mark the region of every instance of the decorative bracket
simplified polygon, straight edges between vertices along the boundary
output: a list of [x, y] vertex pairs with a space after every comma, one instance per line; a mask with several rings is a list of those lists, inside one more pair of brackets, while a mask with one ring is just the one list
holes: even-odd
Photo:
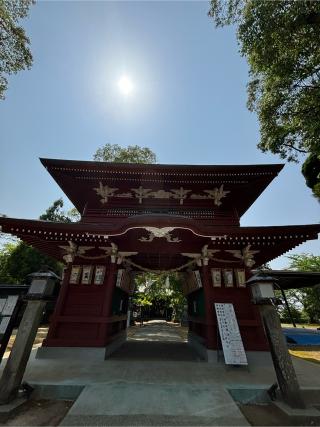
[[208, 245], [204, 245], [201, 251], [201, 253], [182, 253], [181, 255], [189, 257], [195, 259], [196, 262], [198, 266], [204, 265], [204, 266], [208, 265], [208, 263], [210, 259], [214, 259], [214, 254], [218, 252], [221, 252], [221, 250], [208, 249]]
[[59, 246], [59, 248], [63, 249], [65, 252], [65, 256], [64, 254], [63, 259], [68, 263], [74, 262], [73, 261], [76, 256], [84, 256], [85, 252], [89, 250], [94, 249], [94, 246], [78, 246], [74, 243], [72, 241], [68, 241], [69, 245], [70, 246]]
[[181, 206], [186, 199], [208, 200], [213, 199], [214, 205], [219, 206], [223, 203], [221, 201], [230, 191], [224, 190], [223, 184], [212, 189], [203, 189], [201, 194], [192, 193], [192, 189], [185, 189], [182, 187], [175, 189], [164, 190], [164, 189], [153, 190], [149, 188], [145, 188], [140, 185], [138, 188], [131, 188], [126, 192], [117, 192], [120, 188], [112, 188], [107, 185], [104, 185], [100, 180], [99, 186], [93, 189], [101, 198], [100, 200], [102, 204], [108, 203], [109, 198], [134, 198], [138, 199], [139, 204], [142, 204], [143, 200], [148, 198], [161, 199], [178, 199]]
[[120, 264], [124, 261], [126, 257], [135, 255], [139, 252], [130, 252], [118, 251], [118, 247], [115, 243], [111, 243], [111, 247], [99, 247], [99, 249], [101, 249], [105, 251], [105, 256], [110, 256], [111, 258], [111, 263], [115, 263]]
[[102, 182], [99, 182], [99, 187], [95, 188], [94, 189], [98, 195], [102, 196], [101, 197], [100, 201], [104, 204], [108, 202], [108, 198], [114, 196], [115, 191], [119, 190], [117, 189], [119, 188], [110, 188], [108, 185], [104, 186], [103, 186]]
[[233, 254], [234, 258], [239, 258], [242, 262], [243, 260], [244, 265], [250, 268], [255, 264], [254, 255], [260, 252], [259, 250], [250, 250], [251, 246], [249, 243], [246, 247], [241, 250], [226, 250], [226, 252]]

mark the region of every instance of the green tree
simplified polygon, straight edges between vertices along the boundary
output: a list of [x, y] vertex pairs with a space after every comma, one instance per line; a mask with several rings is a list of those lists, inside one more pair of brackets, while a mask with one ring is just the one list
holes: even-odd
[[[39, 270], [44, 265], [46, 265], [57, 274], [61, 274], [63, 265], [59, 262], [41, 253], [36, 249], [21, 241], [14, 242], [16, 243], [10, 242], [4, 245], [0, 252], [0, 283], [11, 283], [15, 284], [24, 282], [27, 275]], [[67, 223], [78, 217], [79, 215], [76, 210], [72, 209], [66, 213], [63, 209], [63, 199], [58, 199], [38, 218], [41, 220], [56, 222], [63, 222]]]
[[[320, 291], [319, 287], [315, 287], [311, 288], [306, 288], [299, 290], [293, 290], [296, 294], [300, 294], [299, 298], [303, 306], [303, 311], [307, 314], [309, 318], [311, 323], [319, 322], [320, 316]], [[289, 268], [293, 270], [307, 271], [316, 272], [320, 272], [320, 256], [309, 254], [299, 254], [287, 256], [291, 260]]]
[[184, 307], [186, 304], [186, 299], [182, 292], [182, 287], [179, 275], [180, 274], [174, 273], [167, 274], [167, 273], [158, 274], [154, 273], [144, 273], [136, 277], [136, 289], [133, 300], [134, 304], [144, 307], [151, 306], [160, 302], [164, 304], [169, 308], [172, 308], [172, 318], [180, 320]]
[[18, 71], [28, 69], [31, 67], [33, 58], [29, 47], [30, 43], [23, 28], [18, 24], [20, 19], [24, 18], [27, 16], [30, 5], [35, 2], [32, 0], [0, 0], [0, 99], [4, 99], [4, 93], [7, 88], [8, 82], [6, 76], [17, 73]]
[[57, 274], [60, 275], [62, 271], [62, 264], [55, 260], [41, 253], [36, 249], [27, 245], [25, 242], [20, 242], [16, 245], [12, 244], [5, 245], [0, 254], [0, 262], [4, 261], [3, 265], [0, 269], [0, 283], [12, 283], [17, 284], [26, 282], [26, 276], [29, 274], [39, 270], [42, 266], [46, 265]]
[[133, 146], [129, 146], [125, 148], [122, 147], [117, 144], [107, 144], [102, 147], [97, 149], [96, 153], [94, 154], [93, 159], [97, 161], [102, 161], [120, 163], [138, 163], [149, 164], [156, 163], [156, 155], [152, 151], [152, 150], [146, 147]]
[[67, 216], [63, 210], [62, 210], [64, 203], [62, 198], [59, 199], [55, 201], [54, 201], [52, 205], [48, 208], [44, 214], [40, 215], [39, 219], [44, 221], [59, 222], [63, 222], [70, 223], [71, 219]]
[[69, 223], [78, 221], [80, 219], [80, 215], [76, 208], [73, 208], [68, 211], [63, 210], [64, 203], [62, 198], [59, 199], [55, 201], [54, 201], [52, 205], [48, 208], [44, 214], [40, 215], [39, 219], [41, 220], [55, 222], [60, 222]]
[[281, 322], [286, 323], [292, 323], [292, 317], [294, 321], [296, 323], [307, 323], [309, 320], [308, 316], [300, 309], [294, 305], [293, 305], [289, 303], [290, 309], [290, 315], [286, 306], [283, 306], [281, 311], [279, 311]]
[[320, 272], [320, 256], [315, 255], [311, 254], [295, 254], [297, 255], [292, 255], [288, 256], [288, 257], [290, 261], [289, 269], [296, 270], [315, 272]]
[[75, 207], [70, 209], [67, 212], [67, 216], [71, 221], [72, 222], [76, 222], [80, 221], [81, 217], [81, 216], [78, 210]]
[[10, 258], [11, 254], [17, 245], [18, 244], [11, 243], [7, 243], [1, 248], [0, 253], [0, 283], [10, 284], [12, 283], [16, 283], [15, 279], [10, 275], [8, 266], [8, 262]]
[[[211, 7], [209, 13], [217, 27], [233, 24], [237, 25], [237, 35], [241, 54], [247, 58], [250, 70], [250, 80], [248, 86], [248, 108], [259, 115], [261, 138], [258, 147], [263, 151], [270, 151], [289, 161], [296, 161], [301, 158], [300, 153], [315, 156], [315, 159], [320, 159], [320, 8], [320, 2], [306, 0], [296, 1], [288, 0], [276, 1], [254, 0], [211, 0]], [[311, 185], [315, 195], [319, 196], [320, 168], [318, 162], [313, 175], [317, 179], [311, 183], [307, 181], [307, 185]]]
[[320, 157], [315, 154], [310, 154], [307, 158], [303, 164], [302, 168], [302, 172], [305, 178], [307, 186], [312, 189], [315, 196], [319, 199], [320, 199]]

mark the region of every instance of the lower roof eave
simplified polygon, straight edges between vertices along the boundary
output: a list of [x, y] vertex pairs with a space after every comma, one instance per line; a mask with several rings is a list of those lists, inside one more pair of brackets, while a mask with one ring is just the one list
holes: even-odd
[[277, 236], [282, 235], [286, 238], [298, 237], [305, 237], [308, 239], [316, 239], [320, 230], [320, 224], [293, 225], [277, 226], [255, 226], [251, 227], [211, 225], [205, 224], [185, 218], [173, 217], [174, 218], [162, 217], [153, 217], [144, 216], [143, 222], [138, 218], [134, 221], [130, 218], [115, 222], [111, 217], [108, 222], [98, 223], [75, 222], [67, 223], [25, 219], [20, 219], [5, 217], [0, 217], [0, 231], [18, 236], [22, 234], [41, 235], [49, 233], [49, 235], [67, 237], [74, 237], [74, 233], [83, 233], [87, 235], [102, 235], [113, 236], [122, 235], [133, 229], [146, 229], [146, 227], [153, 227], [158, 228], [171, 227], [176, 230], [190, 230], [193, 234], [203, 237], [222, 236], [237, 236], [272, 235]]
[[[206, 245], [211, 249], [218, 249], [222, 251], [235, 250], [241, 250], [245, 247], [250, 245], [251, 249], [259, 252], [255, 265], [258, 266], [270, 261], [308, 240], [317, 238], [320, 231], [320, 224], [306, 225], [248, 227], [232, 226], [210, 226], [181, 218], [171, 218], [172, 223], [168, 222], [168, 216], [164, 221], [161, 215], [156, 223], [154, 217], [149, 221], [145, 215], [143, 221], [130, 218], [117, 224], [112, 229], [112, 223], [107, 224], [87, 223], [83, 222], [73, 223], [59, 223], [36, 220], [19, 219], [0, 217], [0, 225], [4, 233], [11, 233], [42, 252], [54, 258], [62, 260], [64, 255], [63, 246], [68, 246], [71, 241], [79, 247], [84, 246], [106, 247], [113, 243], [117, 245], [119, 250], [132, 252], [169, 255], [190, 252], [201, 252], [201, 248]], [[169, 226], [173, 239], [178, 239], [179, 243], [165, 239], [166, 235], [157, 234], [158, 230]], [[151, 241], [147, 238], [151, 230], [155, 235], [152, 243], [143, 243]]]

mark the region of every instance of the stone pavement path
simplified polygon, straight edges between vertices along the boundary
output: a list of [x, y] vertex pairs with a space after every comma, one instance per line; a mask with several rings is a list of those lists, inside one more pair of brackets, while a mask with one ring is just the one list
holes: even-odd
[[124, 426], [139, 425], [144, 426], [153, 425], [164, 426], [168, 425], [191, 426], [245, 426], [249, 425], [227, 390], [221, 387], [214, 388], [208, 385], [196, 384], [158, 384], [143, 382], [112, 382], [105, 384], [98, 384], [86, 387], [80, 395], [61, 424], [65, 426], [72, 425], [89, 425]]
[[[86, 386], [61, 424], [65, 426], [71, 425], [142, 426], [170, 426], [209, 426], [222, 425], [231, 426], [235, 425], [244, 426], [249, 425], [232, 398], [226, 389], [222, 385], [214, 387], [210, 384], [199, 383], [193, 376], [197, 368], [205, 362], [199, 364], [199, 358], [183, 339], [176, 326], [162, 321], [148, 323], [131, 334], [127, 342], [107, 360], [105, 364], [118, 362], [119, 377], [103, 384], [102, 382]], [[157, 375], [160, 365], [166, 364], [179, 366], [185, 362], [190, 363], [190, 367], [182, 381], [176, 381], [175, 375], [163, 376]], [[137, 370], [137, 361], [142, 361], [139, 369], [150, 372], [147, 377], [142, 375], [125, 379], [121, 375], [124, 369]]]
[[179, 333], [180, 327], [178, 324], [170, 323], [163, 320], [153, 320], [146, 322], [141, 326], [137, 326], [131, 329], [135, 331], [131, 334], [129, 340], [137, 341], [154, 341], [177, 342], [187, 342], [181, 337], [183, 336]]
[[124, 345], [111, 355], [109, 359], [116, 360], [144, 360], [179, 361], [200, 361], [200, 359], [196, 352], [191, 348], [178, 332], [178, 326], [175, 326], [164, 321], [153, 321], [145, 324], [141, 327], [137, 328]]

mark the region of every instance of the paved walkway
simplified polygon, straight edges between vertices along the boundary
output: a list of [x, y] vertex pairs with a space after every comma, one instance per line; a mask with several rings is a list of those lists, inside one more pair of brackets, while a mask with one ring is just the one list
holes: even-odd
[[109, 357], [112, 360], [148, 360], [171, 361], [201, 361], [196, 352], [191, 348], [178, 331], [179, 327], [160, 320], [146, 323], [142, 326], [137, 328], [124, 345]]
[[[210, 385], [206, 384], [188, 382], [188, 377], [184, 377], [184, 382], [176, 382], [174, 376], [169, 376], [163, 381], [154, 381], [154, 377], [160, 368], [153, 364], [153, 374], [147, 379], [141, 376], [134, 381], [130, 379], [88, 386], [83, 391], [63, 421], [62, 425], [181, 425], [196, 426], [229, 425], [248, 425], [231, 396], [224, 388], [218, 387], [214, 388]], [[109, 360], [120, 361], [133, 369], [137, 368], [133, 361], [140, 361], [146, 369], [146, 363], [158, 361], [162, 364], [166, 362], [196, 362], [200, 360], [196, 353], [187, 343], [179, 332], [178, 326], [162, 321], [153, 321], [136, 328], [123, 346], [111, 356]]]
[[[183, 339], [174, 325], [159, 323], [137, 328], [127, 344], [116, 352], [113, 357], [107, 360], [81, 359], [35, 359], [33, 353], [29, 361], [24, 379], [41, 391], [41, 398], [70, 397], [75, 391], [80, 394], [61, 425], [146, 425], [187, 425], [191, 426], [202, 425], [249, 425], [229, 393], [229, 389], [238, 392], [259, 389], [264, 390], [274, 383], [276, 378], [273, 366], [263, 364], [250, 366], [248, 370], [240, 368], [226, 368], [224, 364], [209, 364], [196, 358]], [[320, 365], [293, 358], [294, 364], [300, 384], [304, 388], [320, 389]], [[163, 354], [158, 353], [167, 346]], [[173, 353], [176, 348], [178, 356]]]

